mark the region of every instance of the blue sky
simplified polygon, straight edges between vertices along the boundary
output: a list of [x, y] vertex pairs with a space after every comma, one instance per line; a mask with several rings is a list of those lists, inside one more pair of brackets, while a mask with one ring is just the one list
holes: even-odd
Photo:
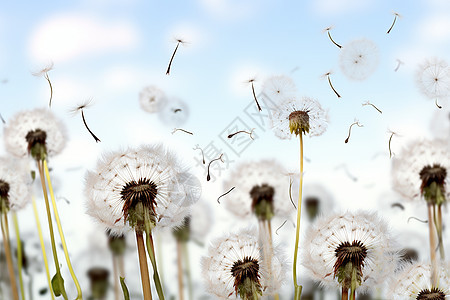
[[[253, 102], [250, 86], [243, 82], [256, 75], [255, 87], [258, 92], [267, 76], [284, 74], [292, 77], [298, 87], [298, 95], [314, 97], [329, 111], [330, 119], [329, 129], [323, 136], [305, 139], [305, 156], [311, 161], [305, 163], [305, 183], [321, 183], [331, 191], [343, 209], [384, 207], [378, 199], [397, 199], [390, 186], [390, 163], [388, 153], [389, 129], [397, 132], [392, 144], [394, 152], [399, 153], [402, 146], [410, 139], [433, 136], [430, 126], [432, 119], [442, 120], [440, 136], [449, 136], [448, 125], [442, 115], [448, 114], [450, 102], [441, 102], [444, 108], [439, 111], [432, 101], [421, 94], [415, 83], [415, 72], [424, 59], [435, 56], [450, 61], [450, 4], [444, 0], [393, 1], [357, 0], [278, 1], [234, 0], [160, 1], [86, 0], [69, 2], [54, 1], [4, 2], [0, 4], [0, 78], [8, 81], [0, 84], [1, 114], [7, 120], [20, 110], [47, 106], [49, 90], [46, 79], [31, 75], [53, 61], [55, 68], [48, 73], [54, 89], [52, 110], [66, 122], [69, 141], [67, 149], [52, 161], [62, 184], [61, 194], [74, 198], [72, 209], [78, 213], [69, 223], [74, 224], [78, 218], [84, 219], [82, 201], [83, 176], [86, 168], [92, 168], [101, 152], [141, 143], [164, 142], [177, 149], [185, 163], [203, 180], [203, 169], [194, 162], [199, 153], [191, 149], [198, 143], [203, 148], [213, 141], [223, 148], [234, 161], [230, 166], [252, 159], [277, 157], [289, 171], [298, 172], [298, 141], [280, 141], [267, 129], [256, 128], [257, 139], [239, 156], [233, 154], [218, 136], [237, 116], [253, 127], [244, 109]], [[331, 43], [323, 29], [332, 25], [333, 39], [344, 45], [354, 39], [363, 37], [372, 40], [378, 47], [380, 60], [376, 70], [366, 81], [353, 81], [345, 77], [339, 67], [339, 49]], [[140, 109], [138, 101], [139, 90], [148, 85], [157, 85], [171, 97], [178, 97], [189, 106], [189, 119], [182, 127], [193, 132], [193, 137], [181, 133], [171, 134], [173, 127], [163, 124], [155, 114], [149, 114]], [[217, 210], [219, 222], [227, 220], [227, 214], [213, 202], [222, 192], [221, 180], [228, 174], [226, 169], [215, 182], [203, 183], [203, 197]], [[96, 144], [83, 127], [79, 115], [71, 116], [68, 111], [90, 97], [94, 103], [85, 113], [89, 125], [103, 142]], [[175, 44], [174, 38], [183, 38], [190, 43], [185, 47], [180, 45], [169, 76], [164, 74]], [[321, 75], [333, 69], [332, 82], [343, 98], [338, 99]], [[354, 128], [349, 143], [344, 145], [349, 126], [356, 118], [363, 124], [363, 128]], [[385, 34], [393, 20], [393, 10], [401, 15], [390, 34]], [[340, 167], [343, 163], [359, 181], [353, 182]], [[378, 106], [383, 114], [361, 104], [368, 100]], [[398, 58], [405, 63], [394, 73]], [[65, 173], [66, 168], [79, 168], [73, 173]], [[218, 225], [216, 232], [224, 231], [224, 225]]]

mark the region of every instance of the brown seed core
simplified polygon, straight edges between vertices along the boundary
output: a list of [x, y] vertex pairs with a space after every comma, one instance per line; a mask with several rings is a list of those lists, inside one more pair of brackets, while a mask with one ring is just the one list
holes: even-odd
[[8, 196], [8, 194], [10, 187], [8, 183], [0, 179], [0, 197], [3, 198], [7, 198]]
[[289, 124], [290, 132], [295, 134], [298, 135], [302, 133], [308, 133], [310, 128], [310, 124], [309, 111], [308, 110], [304, 111], [295, 111], [289, 114]]
[[351, 243], [347, 241], [340, 244], [335, 250], [335, 255], [337, 259], [334, 265], [334, 274], [335, 278], [341, 268], [346, 266], [348, 263], [352, 263], [353, 266], [358, 268], [358, 272], [361, 277], [362, 275], [362, 268], [364, 265], [364, 260], [367, 255], [367, 249], [363, 243], [355, 240]]
[[245, 279], [250, 279], [254, 283], [256, 283], [259, 288], [261, 288], [261, 284], [259, 280], [260, 279], [259, 270], [259, 265], [257, 260], [253, 258], [246, 256], [243, 260], [239, 260], [234, 263], [231, 269], [232, 276], [235, 278], [234, 282], [234, 286], [237, 297], [239, 286], [243, 284]]
[[36, 130], [29, 131], [25, 137], [26, 140], [28, 144], [28, 152], [30, 152], [34, 145], [35, 146], [37, 144], [45, 145], [46, 139], [46, 132], [40, 129], [36, 129]]
[[254, 210], [255, 206], [265, 200], [266, 201], [270, 203], [273, 209], [273, 197], [275, 192], [274, 188], [265, 183], [261, 185], [257, 185], [252, 188], [250, 192], [250, 195], [252, 199], [252, 210]]
[[436, 182], [439, 186], [443, 186], [444, 185], [447, 174], [447, 170], [443, 167], [438, 164], [433, 164], [433, 166], [428, 165], [423, 168], [420, 172], [419, 174], [422, 181], [421, 188], [422, 195], [423, 193], [424, 188], [430, 186], [432, 182]]
[[127, 183], [122, 189], [120, 193], [125, 203], [123, 204], [124, 221], [126, 221], [128, 217], [128, 212], [130, 208], [134, 208], [138, 203], [142, 203], [145, 208], [151, 209], [152, 215], [156, 216], [155, 208], [157, 204], [155, 200], [157, 193], [157, 185], [148, 179], [142, 178], [137, 181], [133, 180]]
[[437, 288], [433, 288], [430, 290], [426, 289], [421, 291], [418, 295], [417, 294], [416, 300], [445, 300], [446, 295], [441, 291]]

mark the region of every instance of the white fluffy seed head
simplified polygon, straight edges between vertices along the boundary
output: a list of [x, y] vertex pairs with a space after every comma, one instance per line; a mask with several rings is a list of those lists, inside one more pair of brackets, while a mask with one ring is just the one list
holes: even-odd
[[294, 112], [299, 111], [307, 113], [309, 120], [309, 133], [305, 133], [311, 137], [321, 135], [326, 131], [328, 124], [328, 112], [322, 108], [319, 102], [313, 98], [305, 97], [298, 99], [294, 97], [286, 98], [277, 103], [277, 109], [272, 113], [271, 126], [276, 136], [282, 139], [290, 139], [293, 135], [290, 131], [290, 123], [289, 116]]
[[95, 171], [89, 171], [86, 176], [85, 189], [87, 212], [113, 234], [119, 235], [130, 229], [125, 222], [123, 209], [125, 202], [122, 197], [121, 192], [127, 183], [145, 178], [156, 185], [157, 191], [155, 198], [156, 230], [181, 225], [184, 219], [189, 213], [189, 206], [196, 201], [201, 193], [201, 188], [195, 185], [197, 181], [191, 180], [191, 176], [187, 176], [188, 172], [183, 169], [174, 154], [167, 150], [161, 145], [146, 145], [138, 148], [112, 152], [104, 155], [98, 162]]
[[271, 100], [275, 102], [279, 102], [283, 99], [294, 97], [297, 93], [297, 88], [294, 82], [290, 77], [283, 75], [279, 75], [275, 76], [272, 76], [266, 79], [263, 84], [262, 88], [262, 92]]
[[139, 94], [139, 99], [140, 107], [145, 111], [151, 113], [159, 112], [167, 103], [168, 99], [164, 91], [157, 87], [152, 85], [144, 87]]
[[344, 242], [360, 241], [367, 248], [367, 254], [363, 261], [361, 286], [357, 289], [360, 291], [365, 291], [373, 288], [384, 281], [386, 277], [394, 272], [399, 258], [398, 250], [389, 231], [387, 223], [380, 218], [376, 213], [372, 213], [361, 211], [354, 213], [349, 212], [320, 217], [316, 221], [308, 232], [303, 244], [305, 248], [303, 258], [303, 264], [309, 272], [312, 278], [320, 282], [321, 285], [335, 288], [339, 286], [339, 282], [334, 276], [334, 266], [337, 259], [335, 250]]
[[7, 123], [4, 129], [4, 135], [6, 150], [10, 153], [18, 157], [24, 157], [28, 156], [28, 144], [26, 137], [29, 132], [39, 129], [46, 133], [46, 148], [48, 156], [54, 156], [62, 151], [66, 143], [65, 125], [48, 109], [44, 108], [39, 108], [32, 110], [19, 112], [9, 121]]
[[242, 260], [247, 256], [258, 261], [260, 281], [262, 288], [263, 295], [270, 295], [276, 293], [284, 281], [287, 270], [287, 266], [285, 258], [280, 248], [274, 248], [271, 259], [272, 271], [270, 272], [267, 265], [264, 261], [263, 252], [258, 242], [257, 234], [256, 230], [250, 229], [243, 229], [236, 233], [231, 233], [224, 236], [213, 241], [208, 250], [208, 255], [202, 258], [202, 273], [208, 292], [222, 299], [235, 299], [234, 279], [231, 270], [235, 262]]
[[368, 78], [376, 69], [378, 65], [379, 57], [379, 52], [377, 46], [371, 41], [364, 38], [360, 39], [354, 40], [343, 46], [339, 59], [341, 71], [345, 74], [344, 75], [353, 80], [363, 80]]
[[235, 168], [230, 175], [224, 182], [224, 191], [229, 191], [232, 187], [236, 188], [222, 198], [226, 208], [236, 216], [244, 218], [252, 215], [252, 198], [250, 193], [254, 186], [260, 186], [265, 183], [274, 189], [273, 203], [274, 207], [274, 213], [275, 217], [286, 218], [290, 216], [295, 210], [289, 199], [289, 179], [284, 175], [286, 172], [284, 168], [278, 161], [272, 160], [263, 160], [259, 161], [247, 162], [242, 163]]
[[427, 98], [432, 99], [440, 99], [447, 98], [450, 94], [450, 67], [446, 61], [442, 59], [438, 58], [431, 58], [426, 60], [421, 64], [419, 66], [416, 73], [416, 81], [417, 85], [420, 90]]
[[189, 117], [189, 107], [185, 102], [178, 98], [169, 98], [167, 103], [159, 112], [159, 118], [165, 125], [178, 127], [184, 125], [188, 121]]
[[[416, 299], [418, 295], [421, 291], [430, 290], [434, 287], [431, 282], [431, 265], [417, 262], [417, 263], [403, 265], [397, 273], [393, 276], [389, 286], [389, 295], [392, 295], [393, 299], [398, 300]], [[438, 289], [445, 294], [446, 298], [450, 296], [450, 262], [443, 262], [439, 268], [438, 277]]]
[[26, 162], [4, 157], [0, 157], [0, 180], [8, 184], [9, 188], [8, 195], [9, 209], [13, 211], [17, 211], [25, 207], [31, 200], [31, 177], [26, 167]]
[[393, 158], [392, 169], [392, 176], [393, 188], [407, 199], [412, 200], [421, 200], [422, 198], [420, 189], [422, 182], [419, 173], [426, 166], [432, 166], [433, 164], [437, 164], [446, 169], [447, 173], [445, 181], [446, 192], [445, 196], [447, 200], [450, 199], [450, 148], [447, 141], [438, 139], [430, 140], [421, 139], [412, 141], [405, 147], [399, 155]]

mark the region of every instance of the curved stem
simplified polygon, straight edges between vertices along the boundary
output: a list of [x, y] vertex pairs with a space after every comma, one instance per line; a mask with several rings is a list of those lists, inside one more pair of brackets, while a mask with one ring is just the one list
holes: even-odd
[[188, 246], [189, 245], [185, 242], [182, 243], [183, 250], [183, 254], [185, 265], [186, 275], [187, 273], [188, 288], [189, 300], [193, 300], [193, 296], [192, 281], [190, 266], [189, 257]]
[[297, 205], [297, 213], [296, 234], [294, 250], [293, 273], [293, 277], [295, 289], [295, 300], [299, 300], [301, 295], [302, 286], [298, 285], [297, 276], [297, 261], [298, 257], [299, 239], [300, 229], [302, 197], [303, 173], [303, 142], [302, 133], [299, 134], [300, 148], [300, 174], [299, 193]]
[[19, 277], [19, 283], [22, 300], [25, 300], [25, 294], [23, 282], [22, 269], [22, 264], [23, 260], [22, 256], [22, 245], [20, 237], [19, 225], [18, 223], [17, 214], [14, 212], [12, 212], [13, 221], [15, 230], [17, 245], [17, 261]]
[[82, 298], [82, 291], [79, 283], [74, 272], [70, 259], [65, 239], [57, 208], [53, 190], [52, 186], [49, 172], [46, 160], [44, 160], [43, 163], [46, 177], [52, 203], [52, 205], [61, 241], [64, 252], [65, 257], [70, 273], [72, 277], [77, 290], [77, 300]]
[[143, 233], [141, 232], [136, 231], [136, 239], [138, 251], [140, 269], [142, 286], [143, 292], [144, 300], [152, 300], [149, 275], [147, 260], [143, 238]]
[[47, 279], [50, 293], [51, 295], [51, 299], [53, 300], [55, 299], [52, 290], [51, 280], [50, 275], [48, 264], [47, 256], [42, 232], [39, 215], [37, 209], [35, 198], [36, 197], [32, 196], [32, 202], [36, 223], [36, 225], [38, 232], [43, 258], [46, 274]]
[[11, 288], [13, 297], [14, 300], [19, 300], [19, 296], [18, 294], [16, 281], [14, 271], [13, 262], [10, 245], [8, 235], [9, 228], [8, 230], [7, 214], [5, 211], [1, 216], [1, 228], [6, 259], [7, 263], [7, 267], [10, 279]]
[[180, 300], [184, 300], [183, 280], [183, 272], [182, 259], [182, 255], [181, 242], [177, 240], [176, 242], [177, 254], [177, 258], [178, 278], [178, 288], [179, 298]]
[[153, 278], [158, 295], [159, 299], [160, 300], [165, 300], [164, 295], [159, 275], [156, 262], [155, 253], [151, 231], [146, 232], [146, 238], [147, 250], [153, 269]]

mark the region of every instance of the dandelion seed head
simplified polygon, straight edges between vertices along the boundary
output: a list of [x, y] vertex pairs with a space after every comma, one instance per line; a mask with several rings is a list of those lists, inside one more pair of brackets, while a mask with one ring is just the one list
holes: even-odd
[[392, 295], [394, 299], [436, 299], [438, 300], [447, 298], [450, 294], [450, 263], [444, 261], [439, 267], [438, 277], [439, 286], [437, 287], [433, 286], [431, 280], [431, 265], [419, 262], [414, 263], [405, 263], [397, 273], [391, 277], [389, 289], [389, 295]]
[[436, 58], [430, 58], [420, 64], [416, 73], [416, 82], [420, 90], [424, 95], [430, 99], [441, 99], [446, 98], [450, 96], [450, 67], [446, 61], [442, 59]]
[[387, 225], [377, 214], [361, 211], [354, 213], [349, 212], [321, 217], [317, 219], [312, 228], [307, 234], [304, 244], [305, 246], [303, 264], [308, 270], [312, 278], [319, 281], [323, 286], [338, 287], [342, 284], [347, 284], [343, 268], [348, 261], [353, 261], [358, 268], [359, 290], [365, 291], [383, 282], [387, 275], [393, 273], [398, 259], [398, 252]]
[[11, 157], [0, 157], [0, 211], [7, 210], [17, 211], [25, 207], [31, 201], [31, 178], [27, 170], [25, 162], [17, 159], [11, 159]]
[[283, 99], [295, 96], [297, 92], [297, 88], [292, 78], [284, 75], [280, 75], [276, 76], [272, 76], [265, 80], [262, 86], [262, 92], [270, 99], [275, 102], [277, 102]]
[[38, 76], [37, 77], [45, 75], [50, 71], [53, 69], [54, 65], [54, 64], [55, 63], [52, 62], [48, 63], [45, 67], [40, 70], [36, 72], [32, 72], [33, 77], [34, 76]]
[[32, 110], [19, 112], [8, 122], [4, 129], [4, 138], [7, 151], [17, 157], [27, 157], [29, 153], [31, 145], [30, 143], [42, 142], [43, 137], [47, 156], [53, 156], [61, 152], [66, 144], [65, 129], [64, 125], [49, 109], [41, 108]]
[[272, 114], [271, 122], [272, 128], [276, 136], [282, 139], [290, 139], [293, 133], [297, 134], [304, 133], [310, 136], [319, 136], [326, 131], [328, 122], [328, 113], [323, 109], [318, 101], [308, 97], [302, 97], [302, 99], [290, 98], [283, 101], [279, 104], [277, 108]]
[[168, 100], [164, 91], [157, 87], [152, 85], [145, 87], [140, 91], [139, 96], [139, 100], [140, 106], [145, 112], [153, 113], [161, 111], [163, 107], [167, 104]]
[[341, 71], [350, 79], [355, 80], [364, 80], [368, 78], [376, 69], [378, 65], [379, 59], [379, 52], [377, 46], [371, 41], [367, 39], [363, 38], [363, 39], [354, 40], [344, 46], [342, 49], [339, 59]]

